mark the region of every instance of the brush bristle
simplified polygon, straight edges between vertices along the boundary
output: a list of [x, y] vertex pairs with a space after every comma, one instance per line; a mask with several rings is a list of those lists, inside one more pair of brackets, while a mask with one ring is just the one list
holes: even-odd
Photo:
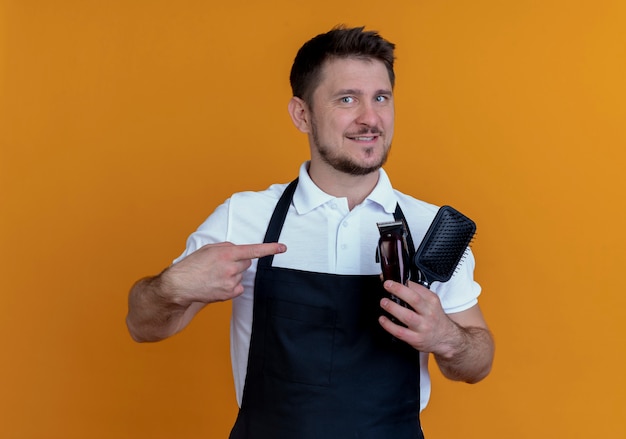
[[476, 226], [473, 221], [456, 210], [449, 206], [443, 206], [438, 212], [434, 219], [416, 253], [414, 261], [418, 269], [425, 275], [429, 282], [436, 281], [446, 282], [454, 273], [458, 265], [468, 251], [468, 247], [474, 236]]

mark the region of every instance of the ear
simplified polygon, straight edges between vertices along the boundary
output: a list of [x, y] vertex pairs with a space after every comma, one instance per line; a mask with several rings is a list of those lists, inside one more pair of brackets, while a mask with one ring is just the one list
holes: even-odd
[[291, 117], [292, 121], [298, 130], [304, 133], [310, 133], [310, 113], [307, 104], [300, 98], [293, 96], [289, 102], [288, 107], [288, 111]]

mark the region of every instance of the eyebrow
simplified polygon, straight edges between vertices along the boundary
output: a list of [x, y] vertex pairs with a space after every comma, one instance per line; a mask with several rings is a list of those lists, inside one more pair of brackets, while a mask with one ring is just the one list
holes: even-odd
[[[335, 96], [351, 95], [355, 95], [359, 96], [364, 94], [365, 93], [361, 90], [357, 89], [342, 89], [335, 93]], [[374, 93], [376, 96], [381, 95], [393, 95], [392, 91], [387, 89], [379, 89]]]

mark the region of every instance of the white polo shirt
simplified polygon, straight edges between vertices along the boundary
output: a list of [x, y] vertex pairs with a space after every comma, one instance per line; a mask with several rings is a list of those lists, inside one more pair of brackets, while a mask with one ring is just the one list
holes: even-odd
[[[379, 274], [381, 270], [375, 256], [379, 235], [376, 222], [392, 221], [397, 202], [402, 209], [417, 248], [439, 208], [416, 199], [393, 189], [386, 173], [381, 168], [377, 185], [364, 202], [349, 211], [347, 198], [337, 198], [325, 193], [315, 185], [308, 175], [308, 161], [300, 166], [298, 184], [279, 241], [287, 246], [287, 251], [274, 257], [273, 266], [317, 272], [350, 275], [366, 275]], [[237, 244], [254, 244], [262, 242], [272, 213], [287, 184], [276, 184], [261, 192], [243, 192], [234, 194], [214, 211], [211, 215], [188, 239], [185, 251], [175, 263], [204, 245], [228, 241]], [[237, 400], [241, 404], [247, 367], [253, 308], [253, 291], [257, 261], [255, 260], [243, 276], [244, 293], [233, 300], [231, 327], [231, 357]], [[450, 281], [444, 283], [434, 282], [430, 287], [439, 297], [446, 313], [460, 312], [475, 305], [482, 288], [473, 280], [474, 258], [470, 251]], [[430, 381], [427, 368], [428, 354], [420, 353], [420, 374], [421, 410], [427, 405], [430, 394]]]

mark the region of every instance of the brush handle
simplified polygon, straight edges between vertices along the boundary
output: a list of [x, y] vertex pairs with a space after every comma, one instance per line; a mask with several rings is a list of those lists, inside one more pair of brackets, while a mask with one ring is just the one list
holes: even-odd
[[430, 282], [426, 277], [422, 271], [417, 268], [416, 269], [415, 269], [417, 273], [416, 283], [417, 283], [429, 289], [430, 289]]

